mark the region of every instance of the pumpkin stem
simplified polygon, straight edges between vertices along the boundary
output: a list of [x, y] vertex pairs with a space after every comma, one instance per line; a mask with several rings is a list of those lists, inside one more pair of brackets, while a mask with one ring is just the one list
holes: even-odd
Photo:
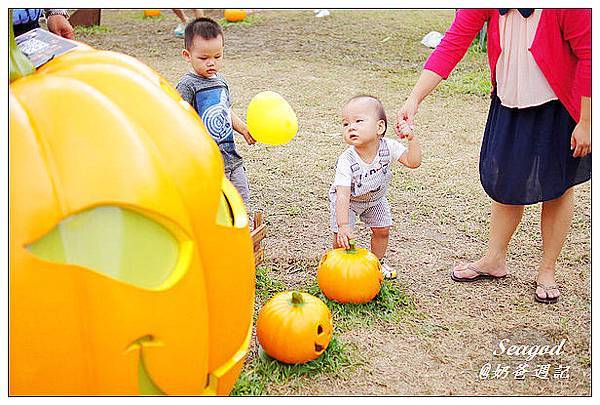
[[356, 245], [356, 241], [353, 239], [349, 240], [350, 248], [345, 250], [345, 253], [350, 254], [356, 254], [357, 252]]
[[292, 297], [291, 301], [293, 305], [300, 305], [304, 304], [304, 300], [301, 293], [294, 291], [292, 293]]
[[29, 60], [20, 50], [17, 46], [15, 39], [12, 22], [12, 10], [9, 10], [8, 16], [9, 20], [9, 41], [8, 45], [9, 49], [9, 84], [20, 78], [31, 74], [35, 72], [35, 69]]

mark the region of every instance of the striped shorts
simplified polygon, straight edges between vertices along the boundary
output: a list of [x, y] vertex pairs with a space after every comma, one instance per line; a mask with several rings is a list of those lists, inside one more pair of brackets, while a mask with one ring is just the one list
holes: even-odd
[[[377, 228], [390, 227], [393, 223], [389, 204], [386, 197], [383, 197], [375, 201], [367, 202], [350, 202], [349, 221], [350, 226], [353, 228], [355, 224], [357, 215], [364, 224], [371, 228]], [[331, 219], [330, 223], [331, 229], [334, 233], [338, 233], [338, 228], [336, 218], [336, 194], [331, 192], [330, 197]]]

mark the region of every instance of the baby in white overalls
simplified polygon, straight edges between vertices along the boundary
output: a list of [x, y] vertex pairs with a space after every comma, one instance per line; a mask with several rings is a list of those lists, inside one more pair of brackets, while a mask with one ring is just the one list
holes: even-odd
[[422, 153], [419, 143], [411, 127], [404, 120], [394, 128], [397, 135], [408, 140], [407, 147], [396, 140], [383, 138], [387, 127], [387, 120], [382, 103], [374, 96], [361, 95], [352, 98], [345, 106], [343, 112], [343, 133], [345, 142], [350, 145], [338, 158], [335, 178], [330, 189], [331, 215], [331, 228], [334, 233], [334, 248], [350, 248], [349, 242], [353, 237], [353, 230], [357, 214], [372, 231], [371, 250], [381, 261], [383, 275], [387, 278], [396, 278], [396, 272], [383, 261], [389, 238], [389, 230], [392, 223], [391, 211], [385, 195], [392, 175], [391, 166], [396, 161], [409, 168], [416, 168], [420, 166]]

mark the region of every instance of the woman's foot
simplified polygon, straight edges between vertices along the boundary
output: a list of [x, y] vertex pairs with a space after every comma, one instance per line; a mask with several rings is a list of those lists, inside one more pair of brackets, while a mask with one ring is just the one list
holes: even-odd
[[452, 270], [451, 278], [455, 281], [474, 281], [482, 279], [499, 278], [505, 277], [507, 273], [505, 262], [504, 260], [490, 260], [485, 257], [473, 263], [465, 263], [457, 266]]
[[534, 297], [537, 302], [544, 303], [548, 304], [557, 302], [560, 296], [560, 292], [556, 283], [555, 278], [554, 269], [540, 269], [537, 276], [536, 283], [536, 289]]

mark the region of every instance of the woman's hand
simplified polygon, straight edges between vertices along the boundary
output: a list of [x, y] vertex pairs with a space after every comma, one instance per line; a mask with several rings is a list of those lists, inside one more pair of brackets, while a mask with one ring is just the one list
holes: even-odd
[[401, 139], [405, 139], [405, 138], [409, 141], [413, 140], [414, 134], [413, 130], [414, 126], [410, 124], [409, 124], [407, 120], [402, 120], [394, 126], [394, 130], [397, 136]]
[[414, 126], [414, 119], [418, 111], [419, 104], [418, 101], [411, 97], [409, 97], [404, 104], [400, 110], [397, 115], [397, 122], [398, 124], [404, 121], [406, 121], [413, 130]]
[[424, 69], [412, 90], [409, 96], [400, 110], [397, 115], [397, 124], [401, 123], [403, 121], [407, 121], [410, 126], [414, 129], [414, 119], [418, 111], [419, 105], [425, 98], [442, 80], [442, 76], [432, 71]]
[[590, 153], [591, 153], [591, 124], [587, 121], [581, 120], [576, 126], [572, 134], [571, 139], [571, 149], [574, 150], [573, 157], [583, 157]]

